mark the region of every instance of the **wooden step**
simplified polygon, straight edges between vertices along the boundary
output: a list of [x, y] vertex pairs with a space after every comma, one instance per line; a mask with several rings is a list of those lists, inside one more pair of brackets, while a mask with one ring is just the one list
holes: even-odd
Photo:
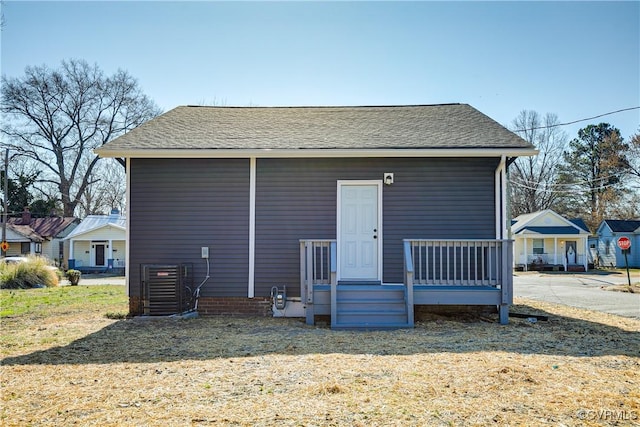
[[413, 319], [408, 320], [405, 296], [405, 288], [400, 286], [386, 286], [378, 284], [364, 283], [355, 284], [351, 283], [342, 283], [337, 286], [336, 305], [336, 318], [332, 322], [332, 329], [394, 329], [412, 327]]

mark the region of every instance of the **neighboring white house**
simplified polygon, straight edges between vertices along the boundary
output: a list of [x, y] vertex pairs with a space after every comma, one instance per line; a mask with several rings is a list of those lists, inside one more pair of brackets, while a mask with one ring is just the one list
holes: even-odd
[[126, 219], [116, 209], [109, 215], [90, 215], [83, 219], [79, 226], [66, 238], [70, 243], [70, 250], [69, 267], [85, 272], [104, 272], [116, 270], [124, 271], [126, 256]]
[[640, 220], [603, 220], [599, 226], [596, 233], [598, 237], [595, 250], [599, 266], [625, 268], [625, 257], [621, 250], [617, 244], [617, 240], [621, 237], [625, 236], [631, 240], [631, 247], [627, 254], [628, 265], [631, 267], [640, 267]]
[[78, 225], [79, 219], [72, 217], [51, 216], [39, 218], [34, 218], [29, 210], [25, 208], [20, 217], [8, 218], [6, 241], [10, 244], [6, 256], [40, 255], [48, 258], [59, 266], [64, 267], [69, 253], [69, 248], [64, 239]]
[[565, 270], [588, 270], [588, 259], [589, 249], [588, 244], [589, 232], [587, 227], [581, 219], [568, 220], [550, 209], [533, 213], [521, 215], [513, 219], [511, 228], [514, 241], [514, 266], [523, 268], [525, 271], [532, 268], [539, 269], [559, 269], [561, 265]]

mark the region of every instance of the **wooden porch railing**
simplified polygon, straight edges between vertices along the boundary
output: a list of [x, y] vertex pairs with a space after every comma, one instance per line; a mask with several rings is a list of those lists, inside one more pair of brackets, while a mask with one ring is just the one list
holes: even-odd
[[[406, 294], [407, 315], [409, 319], [413, 319], [415, 286], [421, 286], [421, 292], [427, 287], [434, 289], [446, 289], [453, 292], [457, 289], [478, 292], [491, 288], [498, 292], [490, 304], [499, 304], [501, 324], [508, 322], [508, 307], [513, 301], [513, 279], [512, 275], [513, 255], [513, 241], [485, 239], [479, 240], [455, 240], [405, 239], [403, 247], [404, 257], [404, 282]], [[324, 240], [306, 239], [300, 241], [300, 269], [301, 297], [306, 306], [307, 323], [312, 324], [314, 315], [314, 285], [330, 285], [331, 316], [335, 317], [337, 288], [337, 241], [329, 239]]]
[[505, 265], [505, 259], [509, 254], [509, 250], [512, 246], [510, 240], [451, 240], [404, 239], [405, 245], [409, 244], [409, 249], [405, 248], [405, 257], [411, 256], [413, 263], [415, 284], [442, 286], [452, 285], [463, 286], [498, 286], [502, 284], [506, 275], [511, 271], [510, 265]]
[[332, 311], [335, 306], [335, 300], [337, 280], [337, 248], [335, 239], [325, 239], [321, 240], [311, 239], [300, 240], [300, 279], [301, 287], [300, 292], [302, 300], [306, 306], [306, 311], [307, 323], [312, 324], [314, 313], [313, 306], [314, 302], [313, 297], [314, 293], [313, 288], [314, 284], [322, 284], [331, 285]]
[[500, 290], [500, 316], [502, 324], [507, 322], [508, 308], [513, 299], [513, 275], [512, 271], [513, 253], [513, 240], [478, 239], [474, 240], [454, 240], [404, 239], [405, 282], [408, 298], [413, 298], [414, 285], [427, 285], [434, 288], [441, 287], [456, 287], [461, 290], [468, 289], [477, 289], [490, 287]]

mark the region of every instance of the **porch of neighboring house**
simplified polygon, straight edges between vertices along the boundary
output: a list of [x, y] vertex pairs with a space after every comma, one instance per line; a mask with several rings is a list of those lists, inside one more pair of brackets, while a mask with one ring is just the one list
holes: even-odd
[[513, 241], [493, 239], [469, 240], [448, 240], [406, 239], [403, 243], [404, 283], [383, 283], [379, 281], [337, 281], [337, 240], [300, 240], [300, 272], [301, 298], [306, 310], [306, 323], [314, 324], [316, 315], [330, 315], [332, 329], [388, 329], [414, 327], [414, 305], [480, 305], [497, 307], [501, 324], [508, 323], [509, 308], [513, 298], [512, 261], [513, 253]]
[[574, 237], [530, 238], [525, 237], [516, 241], [516, 269], [523, 271], [563, 271], [584, 272], [588, 270], [588, 245], [587, 238], [572, 236]]
[[86, 274], [105, 273], [125, 275], [126, 261], [125, 253], [126, 247], [124, 240], [92, 240], [70, 239], [70, 251], [69, 268], [78, 270]]

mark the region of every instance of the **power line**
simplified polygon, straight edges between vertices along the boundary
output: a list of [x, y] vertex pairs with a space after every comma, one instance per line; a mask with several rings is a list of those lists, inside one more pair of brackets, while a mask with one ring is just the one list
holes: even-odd
[[560, 190], [549, 188], [546, 186], [542, 188], [529, 186], [510, 179], [509, 183], [519, 187], [537, 191], [544, 193], [567, 194], [585, 193], [593, 191], [604, 190], [608, 188], [615, 187], [617, 184], [602, 185], [598, 187], [586, 188], [582, 190], [578, 187], [571, 190], [568, 189], [564, 190]]
[[[544, 185], [551, 187], [573, 187], [583, 185], [590, 185], [599, 181], [605, 181], [611, 178], [621, 178], [625, 176], [625, 173], [621, 172], [620, 173], [603, 176], [592, 179], [587, 179], [582, 181], [578, 181], [570, 183], [548, 183]], [[541, 179], [542, 180], [537, 181], [525, 179], [521, 177], [511, 176], [509, 181], [514, 182], [518, 181], [524, 186], [525, 184], [532, 185], [538, 185], [545, 181]]]
[[523, 129], [517, 129], [512, 132], [521, 132], [533, 130], [552, 128], [556, 127], [569, 125], [598, 118], [618, 113], [633, 110], [640, 109], [640, 105], [636, 107], [633, 107], [621, 109], [605, 113], [591, 117], [581, 119], [568, 122], [555, 124]]

